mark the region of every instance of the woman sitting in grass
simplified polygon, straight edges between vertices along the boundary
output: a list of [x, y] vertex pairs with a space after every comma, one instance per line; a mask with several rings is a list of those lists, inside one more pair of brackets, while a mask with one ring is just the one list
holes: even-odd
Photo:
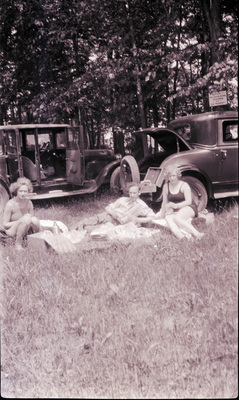
[[186, 236], [181, 229], [186, 231], [198, 239], [202, 237], [205, 233], [201, 233], [195, 229], [191, 223], [191, 218], [197, 217], [198, 213], [197, 205], [192, 199], [192, 194], [190, 186], [184, 181], [180, 180], [181, 174], [180, 170], [175, 166], [171, 166], [166, 170], [165, 175], [165, 182], [163, 189], [163, 198], [162, 207], [159, 213], [156, 214], [156, 218], [165, 218], [169, 227], [172, 232], [178, 239], [182, 239]]
[[40, 231], [40, 223], [37, 217], [33, 216], [33, 205], [30, 199], [27, 198], [28, 194], [32, 192], [33, 190], [32, 184], [30, 180], [24, 177], [23, 178], [19, 178], [16, 182], [10, 185], [10, 190], [14, 197], [8, 201], [5, 207], [3, 214], [3, 226], [7, 235], [11, 237], [16, 239], [16, 250], [23, 250], [22, 241], [24, 237], [32, 227], [33, 232], [36, 232]]

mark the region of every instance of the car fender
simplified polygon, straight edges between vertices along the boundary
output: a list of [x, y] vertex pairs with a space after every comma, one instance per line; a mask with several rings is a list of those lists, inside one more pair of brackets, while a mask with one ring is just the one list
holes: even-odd
[[2, 185], [7, 191], [9, 195], [10, 197], [11, 195], [10, 190], [9, 188], [10, 184], [8, 180], [4, 176], [0, 175], [0, 185]]
[[107, 175], [111, 175], [114, 170], [120, 165], [120, 160], [115, 160], [108, 164], [103, 168], [99, 174], [95, 179], [97, 187], [97, 189], [102, 185], [104, 181], [107, 176]]
[[5, 180], [1, 175], [0, 177], [0, 213], [1, 215], [3, 211], [6, 204], [9, 199], [10, 198], [12, 197], [10, 193], [9, 186], [6, 182], [6, 178]]

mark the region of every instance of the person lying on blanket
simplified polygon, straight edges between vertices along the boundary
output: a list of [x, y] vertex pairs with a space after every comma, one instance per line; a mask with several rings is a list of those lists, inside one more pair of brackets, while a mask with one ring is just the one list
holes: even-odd
[[105, 211], [97, 215], [90, 217], [84, 219], [70, 227], [70, 230], [79, 230], [84, 229], [90, 226], [93, 227], [109, 222], [113, 223], [114, 225], [125, 224], [129, 222], [133, 222], [138, 225], [152, 221], [155, 217], [155, 213], [148, 207], [144, 201], [139, 198], [140, 194], [140, 187], [138, 184], [132, 183], [129, 189], [129, 197], [122, 197], [118, 199], [113, 203], [110, 203], [105, 209]]

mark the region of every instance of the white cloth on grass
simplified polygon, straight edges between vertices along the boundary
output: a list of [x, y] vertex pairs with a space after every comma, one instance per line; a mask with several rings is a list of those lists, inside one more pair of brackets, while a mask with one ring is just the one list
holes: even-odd
[[44, 230], [48, 230], [52, 231], [53, 229], [54, 222], [56, 222], [57, 226], [58, 226], [61, 232], [67, 232], [68, 230], [67, 226], [62, 222], [61, 221], [47, 220], [40, 220], [40, 225]]
[[129, 222], [123, 225], [118, 225], [116, 226], [109, 222], [105, 224], [102, 224], [102, 226], [98, 227], [91, 232], [90, 236], [94, 239], [104, 238], [109, 240], [120, 239], [129, 239], [145, 238], [150, 237], [155, 234], [159, 232], [159, 230], [156, 230], [143, 227], [139, 227], [132, 222]]

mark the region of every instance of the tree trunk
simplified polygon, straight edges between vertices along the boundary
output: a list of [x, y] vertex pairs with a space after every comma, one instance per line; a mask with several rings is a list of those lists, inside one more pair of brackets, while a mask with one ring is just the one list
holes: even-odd
[[73, 46], [75, 58], [75, 64], [76, 72], [76, 76], [79, 77], [79, 70], [80, 72], [79, 63], [78, 46], [78, 38], [76, 34], [74, 34], [72, 39], [73, 41]]
[[[169, 100], [167, 100], [166, 107], [166, 113], [167, 123], [169, 123], [171, 119], [171, 104]], [[167, 82], [166, 87], [166, 99], [170, 98], [169, 97], [169, 86]], [[167, 71], [168, 73], [168, 68]], [[175, 115], [175, 110], [174, 113]]]
[[11, 122], [12, 124], [16, 124], [15, 115], [14, 109], [14, 105], [12, 104], [10, 105], [11, 115]]
[[0, 125], [3, 125], [4, 123], [4, 116], [5, 114], [3, 110], [4, 110], [4, 108], [0, 103]]
[[201, 0], [204, 12], [207, 22], [209, 29], [211, 42], [212, 46], [211, 61], [211, 65], [218, 61], [218, 40], [221, 36], [221, 0]]
[[138, 53], [137, 48], [135, 41], [135, 37], [133, 24], [131, 19], [130, 18], [127, 9], [129, 6], [126, 8], [126, 12], [127, 18], [129, 24], [130, 32], [132, 43], [133, 54], [135, 63], [136, 79], [137, 95], [139, 108], [140, 114], [141, 127], [144, 128], [146, 127], [146, 122], [144, 104], [142, 89], [140, 77], [140, 70], [138, 61], [137, 57]]
[[158, 127], [159, 119], [158, 111], [157, 102], [157, 97], [155, 93], [152, 100], [153, 117], [153, 122], [155, 127]]
[[21, 105], [19, 104], [18, 103], [17, 110], [19, 122], [21, 124], [22, 124], [22, 120]]

